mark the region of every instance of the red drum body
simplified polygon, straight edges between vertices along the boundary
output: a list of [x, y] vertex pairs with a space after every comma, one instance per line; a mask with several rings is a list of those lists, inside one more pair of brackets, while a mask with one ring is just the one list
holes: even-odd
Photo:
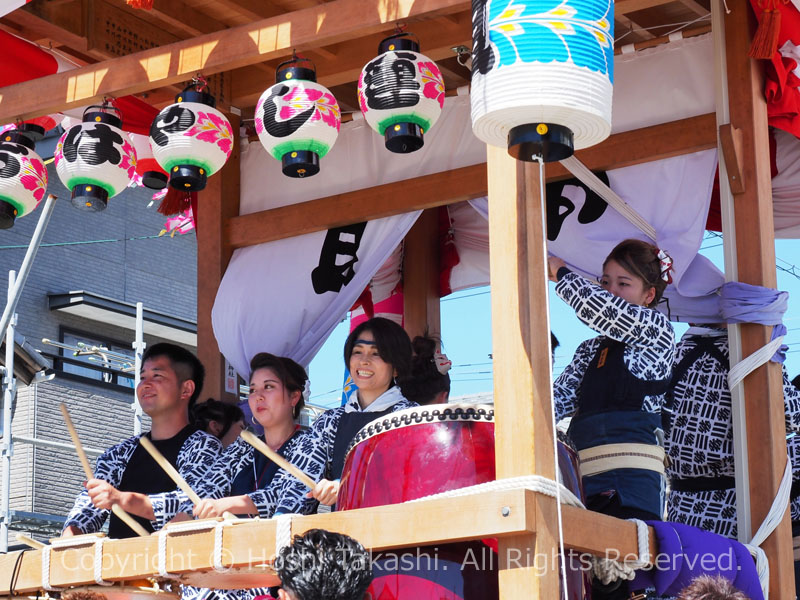
[[455, 405], [443, 404], [422, 408], [414, 408], [395, 412], [364, 427], [353, 440], [347, 455], [340, 484], [337, 511], [399, 503], [450, 490], [495, 480], [493, 408], [483, 406]]
[[[488, 482], [495, 479], [494, 412], [492, 406], [441, 404], [398, 411], [370, 423], [357, 434], [347, 452], [336, 510], [344, 510], [399, 503], [446, 491]], [[373, 567], [375, 578], [369, 589], [375, 600], [412, 598], [416, 600], [493, 600], [498, 598], [496, 539], [389, 551], [374, 556]], [[577, 452], [559, 435], [558, 461], [562, 483], [577, 496], [582, 498]], [[568, 557], [568, 596], [562, 595], [565, 600], [581, 600], [588, 597], [590, 586], [589, 574], [581, 571], [576, 557]]]

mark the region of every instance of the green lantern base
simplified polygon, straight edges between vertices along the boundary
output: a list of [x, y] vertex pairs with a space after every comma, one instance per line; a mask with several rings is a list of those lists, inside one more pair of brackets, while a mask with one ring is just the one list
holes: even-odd
[[410, 122], [402, 122], [387, 126], [384, 132], [386, 149], [396, 153], [409, 153], [420, 149], [424, 145], [423, 130], [418, 124]]
[[319, 164], [319, 155], [313, 151], [301, 150], [288, 152], [281, 157], [282, 165], [282, 170], [283, 174], [290, 177], [299, 178], [309, 177], [318, 173], [320, 169]]
[[14, 224], [18, 211], [13, 205], [7, 202], [0, 200], [0, 229], [10, 229]]
[[107, 207], [109, 196], [108, 192], [103, 188], [94, 184], [80, 184], [73, 187], [71, 199], [72, 205], [82, 211], [91, 212], [97, 212], [105, 210]]
[[207, 169], [194, 165], [185, 164], [172, 167], [169, 172], [169, 185], [174, 188], [180, 191], [189, 192], [201, 191], [206, 187], [207, 181]]
[[535, 123], [516, 126], [510, 130], [508, 137], [508, 151], [510, 155], [519, 160], [533, 162], [537, 157], [541, 157], [544, 163], [559, 161], [572, 156], [574, 152], [573, 133], [569, 128], [561, 125], [546, 123]]

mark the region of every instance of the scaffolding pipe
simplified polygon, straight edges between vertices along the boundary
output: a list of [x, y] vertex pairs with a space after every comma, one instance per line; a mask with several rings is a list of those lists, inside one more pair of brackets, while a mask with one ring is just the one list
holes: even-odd
[[[0, 456], [2, 456], [2, 505], [0, 509], [0, 552], [7, 552], [10, 520], [10, 488], [11, 460], [13, 449], [11, 426], [12, 416], [12, 408], [16, 391], [16, 380], [14, 376], [14, 341], [17, 316], [13, 311], [5, 330], [5, 368], [3, 384], [2, 431], [3, 436], [0, 448]], [[13, 297], [15, 285], [15, 271], [10, 270], [8, 280], [8, 303], [11, 304]]]
[[136, 302], [136, 321], [135, 340], [132, 345], [134, 350], [135, 357], [134, 368], [134, 402], [133, 406], [134, 412], [134, 435], [139, 435], [142, 431], [143, 412], [138, 397], [138, 386], [140, 382], [140, 376], [143, 351], [146, 345], [143, 338], [143, 302]]
[[[13, 435], [11, 440], [15, 443], [28, 444], [35, 447], [41, 447], [50, 448], [75, 452], [76, 450], [75, 446], [71, 444], [49, 440], [45, 440], [26, 436], [17, 435]], [[84, 447], [84, 450], [87, 455], [96, 456], [101, 455], [104, 451], [99, 449]]]
[[39, 248], [44, 234], [55, 206], [56, 196], [49, 194], [42, 209], [37, 225], [20, 268], [18, 276], [12, 290], [12, 286], [9, 283], [9, 300], [0, 319], [0, 332], [5, 332], [12, 315], [15, 311], [34, 259]]

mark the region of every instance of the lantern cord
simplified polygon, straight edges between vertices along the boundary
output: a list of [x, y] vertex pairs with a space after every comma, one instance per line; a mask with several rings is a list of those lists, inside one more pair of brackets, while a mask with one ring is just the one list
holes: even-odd
[[[564, 598], [569, 598], [566, 564], [566, 557], [564, 543], [563, 520], [561, 506], [562, 498], [561, 485], [556, 485], [555, 495], [556, 499], [558, 534], [560, 568], [562, 579], [562, 593]], [[560, 483], [560, 467], [558, 461], [558, 450], [557, 427], [552, 389], [549, 396], [550, 402], [550, 413], [552, 421], [554, 472]], [[546, 204], [545, 169], [543, 156], [539, 154], [532, 157], [539, 166], [539, 181], [540, 209], [544, 211]], [[543, 245], [546, 251], [547, 232], [543, 230]], [[545, 250], [545, 272], [547, 272], [547, 254]], [[551, 365], [549, 376], [552, 381], [552, 364], [548, 361]], [[548, 305], [547, 313], [550, 313]], [[549, 328], [549, 321], [546, 326]]]
[[655, 229], [637, 212], [603, 182], [574, 155], [560, 161], [563, 166], [588, 187], [602, 198], [627, 220], [653, 241], [657, 242], [657, 235]]
[[201, 73], [197, 73], [192, 80], [192, 85], [196, 87], [196, 91], [200, 92], [204, 90], [208, 90], [208, 86], [207, 81]]

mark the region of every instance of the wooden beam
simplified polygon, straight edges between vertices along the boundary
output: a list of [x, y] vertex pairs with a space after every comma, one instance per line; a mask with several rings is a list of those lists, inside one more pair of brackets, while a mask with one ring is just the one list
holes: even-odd
[[[226, 236], [233, 249], [393, 215], [420, 209], [426, 209], [484, 196], [488, 190], [484, 164], [471, 166], [350, 192], [232, 218], [226, 225]], [[613, 135], [600, 145], [577, 152], [576, 156], [591, 169], [600, 170], [625, 167], [716, 147], [716, 128], [714, 114], [709, 114]], [[547, 181], [573, 177], [570, 173], [559, 164], [549, 164]]]
[[[544, 209], [540, 195], [540, 173], [538, 165], [515, 160], [504, 148], [487, 146], [489, 201], [490, 280], [492, 289], [492, 343], [494, 363], [495, 433], [495, 460], [498, 479], [535, 474], [551, 479], [555, 478], [550, 368]], [[534, 517], [536, 525], [535, 536], [523, 535], [499, 541], [499, 582], [501, 599], [529, 597], [542, 600], [556, 598], [559, 592], [558, 569], [542, 571], [535, 563], [537, 558], [556, 556], [558, 541], [554, 505], [537, 501]]]
[[741, 130], [733, 127], [728, 123], [719, 126], [719, 143], [725, 162], [727, 174], [731, 191], [735, 195], [742, 194], [745, 190], [745, 183], [743, 179], [742, 158], [742, 134]]
[[349, 38], [368, 35], [386, 29], [386, 24], [410, 18], [430, 17], [466, 9], [470, 3], [466, 0], [400, 0], [390, 3], [379, 2], [367, 3], [362, 0], [336, 0], [326, 4], [274, 17], [186, 40], [108, 60], [102, 63], [44, 77], [0, 89], [0, 122], [9, 122], [55, 112], [101, 100], [103, 96], [117, 96], [138, 93], [154, 88], [186, 81], [199, 72], [207, 75], [261, 62], [289, 54], [292, 49], [303, 50], [332, 44]]
[[[537, 512], [552, 510], [553, 499], [528, 490], [504, 490], [476, 495], [296, 517], [292, 521], [292, 535], [316, 528], [345, 533], [357, 539], [369, 549], [377, 551], [493, 537], [505, 538], [534, 533], [537, 521]], [[580, 551], [604, 556], [608, 549], [634, 557], [638, 550], [635, 526], [631, 523], [584, 510], [564, 507], [565, 545]], [[271, 561], [275, 553], [276, 523], [274, 519], [241, 520], [225, 528], [223, 534], [223, 564], [227, 567], [255, 565]], [[157, 536], [106, 540], [103, 548], [102, 577], [113, 582], [157, 576]], [[170, 535], [167, 540], [166, 566], [171, 573], [180, 574], [195, 571], [213, 572], [214, 530], [209, 529]], [[78, 548], [51, 550], [51, 585], [60, 586], [94, 585], [94, 549], [91, 545]], [[0, 579], [0, 597], [9, 595], [10, 575], [16, 571], [15, 593], [32, 595], [42, 588], [42, 550], [0, 554], [0, 573], [9, 575]], [[655, 549], [651, 543], [651, 555], [655, 555]]]
[[[320, 59], [315, 61], [319, 83], [329, 88], [340, 85], [357, 81], [365, 64], [377, 55], [378, 43], [392, 32], [390, 27], [382, 31], [340, 44], [333, 57], [326, 57], [322, 54]], [[413, 32], [420, 40], [422, 52], [434, 61], [453, 57], [452, 47], [459, 45], [471, 46], [471, 29], [468, 18], [462, 25], [456, 26], [438, 19], [413, 23]], [[263, 75], [255, 72], [251, 67], [235, 71], [232, 94], [234, 104], [243, 107], [254, 106], [266, 87]], [[275, 62], [272, 67], [277, 66]]]
[[[239, 136], [235, 136], [234, 148], [225, 166], [217, 173], [209, 178], [207, 188], [199, 196], [197, 222], [197, 354], [206, 369], [206, 378], [202, 398], [213, 397], [220, 400], [238, 401], [238, 393], [230, 394], [225, 391], [225, 361], [220, 352], [212, 329], [211, 314], [219, 285], [232, 255], [232, 251], [224, 234], [224, 223], [239, 213], [240, 185], [240, 149]], [[233, 131], [239, 131], [239, 117], [228, 113]]]
[[432, 335], [437, 337], [441, 334], [439, 286], [439, 208], [425, 210], [406, 236], [404, 242], [403, 277], [404, 327], [412, 339], [416, 336], [423, 335], [426, 330]]
[[[727, 71], [731, 127], [741, 130], [741, 156], [744, 191], [736, 196], [733, 204], [738, 272], [738, 281], [769, 288], [776, 288], [775, 247], [766, 103], [763, 94], [763, 66], [747, 56], [753, 33], [756, 28], [755, 17], [747, 5], [738, 5], [731, 13], [724, 16]], [[781, 365], [769, 362], [754, 371], [743, 381], [752, 527], [756, 530], [769, 512], [779, 486], [787, 460], [785, 421]], [[762, 546], [768, 557], [770, 566], [769, 593], [771, 598], [793, 598], [795, 593], [791, 527], [788, 507], [779, 525]], [[747, 356], [770, 342], [772, 327], [750, 323], [741, 325], [742, 356]]]
[[616, 0], [614, 8], [615, 12], [615, 16], [627, 14], [660, 6], [671, 3], [674, 0]]

